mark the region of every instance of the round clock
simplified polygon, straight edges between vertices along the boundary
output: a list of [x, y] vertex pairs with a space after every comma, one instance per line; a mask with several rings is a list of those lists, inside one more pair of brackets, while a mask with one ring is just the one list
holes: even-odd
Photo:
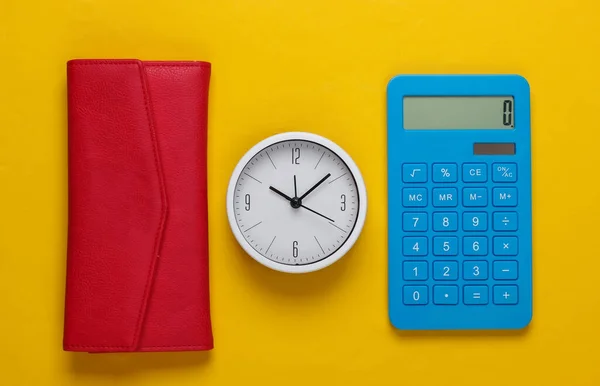
[[364, 181], [357, 166], [346, 152], [332, 141], [314, 134], [302, 132], [289, 132], [272, 136], [255, 145], [240, 160], [231, 177], [227, 194], [227, 209], [230, 226], [238, 242], [249, 255], [263, 265], [282, 272], [303, 273], [319, 270], [337, 261], [353, 246], [362, 230], [366, 215], [367, 199]]

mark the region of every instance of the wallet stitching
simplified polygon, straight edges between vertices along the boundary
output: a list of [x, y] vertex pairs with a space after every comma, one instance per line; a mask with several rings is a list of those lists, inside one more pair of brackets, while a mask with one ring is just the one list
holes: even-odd
[[[144, 96], [145, 106], [148, 122], [151, 132], [153, 143], [153, 153], [159, 181], [162, 205], [161, 216], [159, 224], [159, 228], [155, 236], [154, 247], [154, 254], [152, 258], [143, 295], [142, 304], [138, 317], [134, 334], [134, 340], [130, 346], [105, 346], [83, 345], [68, 345], [67, 348], [131, 348], [136, 346], [141, 328], [141, 319], [144, 313], [146, 306], [148, 294], [148, 290], [151, 282], [150, 278], [151, 274], [155, 267], [159, 249], [158, 247], [159, 237], [163, 232], [166, 212], [165, 208], [166, 204], [166, 193], [164, 190], [164, 182], [161, 173], [160, 164], [158, 158], [158, 152], [152, 119], [148, 99], [149, 98], [146, 87], [145, 80], [143, 76], [139, 62], [133, 61], [113, 62], [109, 61], [93, 61], [85, 62], [81, 62], [75, 62], [70, 64], [71, 66], [100, 64], [107, 65], [137, 65], [142, 85], [142, 89]], [[171, 347], [187, 347], [185, 346], [162, 346], [164, 348]], [[199, 347], [197, 346], [188, 346], [191, 347]], [[161, 346], [154, 346], [158, 348]]]
[[148, 273], [141, 307], [139, 313], [133, 344], [134, 348], [139, 341], [144, 318], [146, 316], [150, 285], [151, 286], [156, 268], [158, 257], [160, 253], [160, 242], [164, 229], [166, 213], [166, 195], [164, 179], [158, 153], [158, 147], [153, 118], [151, 114], [150, 103], [150, 97], [148, 91], [148, 87], [143, 72], [143, 66], [138, 62], [137, 64], [144, 98], [148, 124], [153, 145], [153, 152], [158, 179], [160, 187], [161, 201], [162, 206], [161, 215], [154, 243], [154, 251]]

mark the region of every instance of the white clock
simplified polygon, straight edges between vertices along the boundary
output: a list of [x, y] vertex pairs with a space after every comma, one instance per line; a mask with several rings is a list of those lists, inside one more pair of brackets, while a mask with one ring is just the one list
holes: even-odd
[[335, 143], [321, 136], [303, 132], [287, 132], [270, 137], [255, 145], [241, 158], [231, 177], [227, 193], [227, 210], [230, 226], [238, 242], [249, 255], [261, 264], [279, 271], [291, 273], [304, 273], [319, 270], [336, 262], [353, 246], [360, 234], [366, 218], [367, 202], [365, 184], [358, 168], [349, 155]]

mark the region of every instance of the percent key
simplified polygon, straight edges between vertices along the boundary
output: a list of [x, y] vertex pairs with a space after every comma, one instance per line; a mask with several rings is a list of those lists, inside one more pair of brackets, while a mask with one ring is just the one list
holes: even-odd
[[433, 164], [433, 178], [434, 182], [456, 182], [457, 178], [457, 168], [456, 164]]

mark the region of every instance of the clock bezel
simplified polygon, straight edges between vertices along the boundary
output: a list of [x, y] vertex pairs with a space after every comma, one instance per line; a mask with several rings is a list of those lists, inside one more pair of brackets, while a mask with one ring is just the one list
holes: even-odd
[[[287, 273], [305, 273], [317, 271], [329, 266], [339, 260], [353, 247], [361, 233], [365, 222], [367, 209], [367, 194], [364, 180], [358, 166], [345, 150], [332, 141], [322, 136], [308, 132], [284, 132], [265, 138], [248, 150], [238, 162], [231, 175], [228, 187], [226, 200], [228, 220], [232, 231], [238, 243], [248, 255], [261, 264], [274, 270]], [[260, 152], [276, 143], [293, 140], [313, 142], [328, 149], [339, 157], [346, 165], [353, 177], [356, 184], [359, 204], [356, 222], [349, 236], [339, 248], [327, 257], [312, 263], [301, 265], [290, 265], [271, 260], [256, 251], [246, 240], [238, 226], [234, 210], [234, 198], [237, 181], [248, 163]]]

